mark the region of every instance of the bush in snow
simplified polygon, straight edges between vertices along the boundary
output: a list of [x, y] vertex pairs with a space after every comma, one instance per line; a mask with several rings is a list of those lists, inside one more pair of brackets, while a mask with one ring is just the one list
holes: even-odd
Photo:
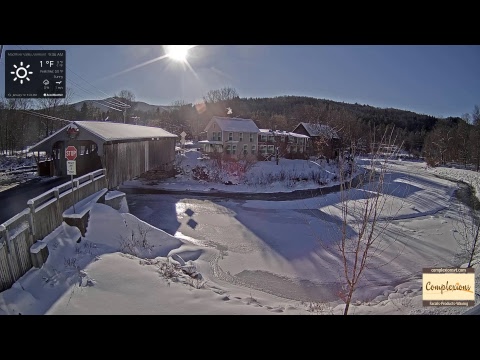
[[142, 254], [143, 250], [147, 250], [149, 252], [153, 251], [154, 245], [150, 244], [148, 240], [148, 235], [151, 231], [151, 228], [138, 224], [137, 230], [132, 229], [130, 234], [128, 236], [120, 235], [120, 251], [131, 255], [138, 256]]

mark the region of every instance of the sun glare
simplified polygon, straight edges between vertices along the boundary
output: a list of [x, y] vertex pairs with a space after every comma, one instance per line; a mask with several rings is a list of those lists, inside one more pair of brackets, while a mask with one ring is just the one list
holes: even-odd
[[181, 62], [185, 62], [188, 55], [189, 50], [194, 46], [191, 45], [169, 45], [167, 48], [167, 56], [173, 59], [174, 60]]

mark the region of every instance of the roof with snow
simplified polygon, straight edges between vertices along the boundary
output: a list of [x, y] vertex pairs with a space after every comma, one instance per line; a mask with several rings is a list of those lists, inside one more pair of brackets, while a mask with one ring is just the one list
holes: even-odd
[[290, 136], [300, 138], [309, 138], [309, 136], [292, 132], [290, 132], [279, 130], [263, 129], [259, 129], [260, 133], [265, 134], [270, 134], [278, 136]]
[[228, 117], [224, 117], [214, 116], [211, 120], [207, 126], [207, 128], [210, 127], [213, 122], [217, 123], [222, 131], [237, 132], [249, 132], [258, 133], [259, 129], [252, 119], [248, 119]]
[[303, 125], [303, 126], [309, 135], [310, 136], [314, 137], [319, 136], [325, 136], [332, 139], [339, 139], [338, 133], [331, 127], [329, 125], [314, 123], [310, 123], [302, 122], [298, 124], [296, 128], [298, 128], [298, 126]]
[[168, 132], [162, 128], [129, 124], [117, 123], [101, 121], [78, 121], [74, 122], [80, 129], [86, 129], [99, 137], [105, 141], [136, 139], [146, 139], [154, 137], [164, 137], [177, 138], [177, 135]]
[[94, 138], [103, 142], [137, 140], [148, 140], [154, 138], [177, 138], [178, 136], [158, 127], [153, 127], [129, 124], [108, 122], [106, 121], [75, 121], [67, 125], [43, 140], [33, 146], [29, 151], [50, 151], [52, 143], [58, 140], [63, 140], [67, 139], [67, 132], [77, 128], [80, 134], [87, 132]]

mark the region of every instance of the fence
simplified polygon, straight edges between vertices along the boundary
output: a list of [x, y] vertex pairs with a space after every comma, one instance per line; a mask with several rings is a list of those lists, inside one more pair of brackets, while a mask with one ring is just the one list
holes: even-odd
[[0, 291], [8, 289], [35, 264], [35, 260], [30, 253], [31, 246], [37, 241], [45, 237], [63, 223], [63, 212], [77, 202], [107, 187], [105, 168], [74, 179], [72, 189], [72, 182], [67, 182], [40, 195], [28, 201], [26, 209], [0, 225]]

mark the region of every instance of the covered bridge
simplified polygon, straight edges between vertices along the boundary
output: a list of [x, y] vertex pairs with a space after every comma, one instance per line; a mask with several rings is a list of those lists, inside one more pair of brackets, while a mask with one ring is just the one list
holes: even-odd
[[38, 163], [39, 175], [56, 176], [67, 176], [65, 150], [67, 146], [75, 146], [77, 150], [76, 167], [77, 177], [105, 167], [108, 186], [109, 190], [115, 188], [123, 182], [134, 178], [150, 170], [158, 169], [167, 171], [173, 168], [175, 156], [175, 146], [177, 135], [168, 132], [160, 128], [128, 124], [99, 121], [74, 121], [30, 148], [32, 152], [45, 152], [47, 156], [47, 161]]

